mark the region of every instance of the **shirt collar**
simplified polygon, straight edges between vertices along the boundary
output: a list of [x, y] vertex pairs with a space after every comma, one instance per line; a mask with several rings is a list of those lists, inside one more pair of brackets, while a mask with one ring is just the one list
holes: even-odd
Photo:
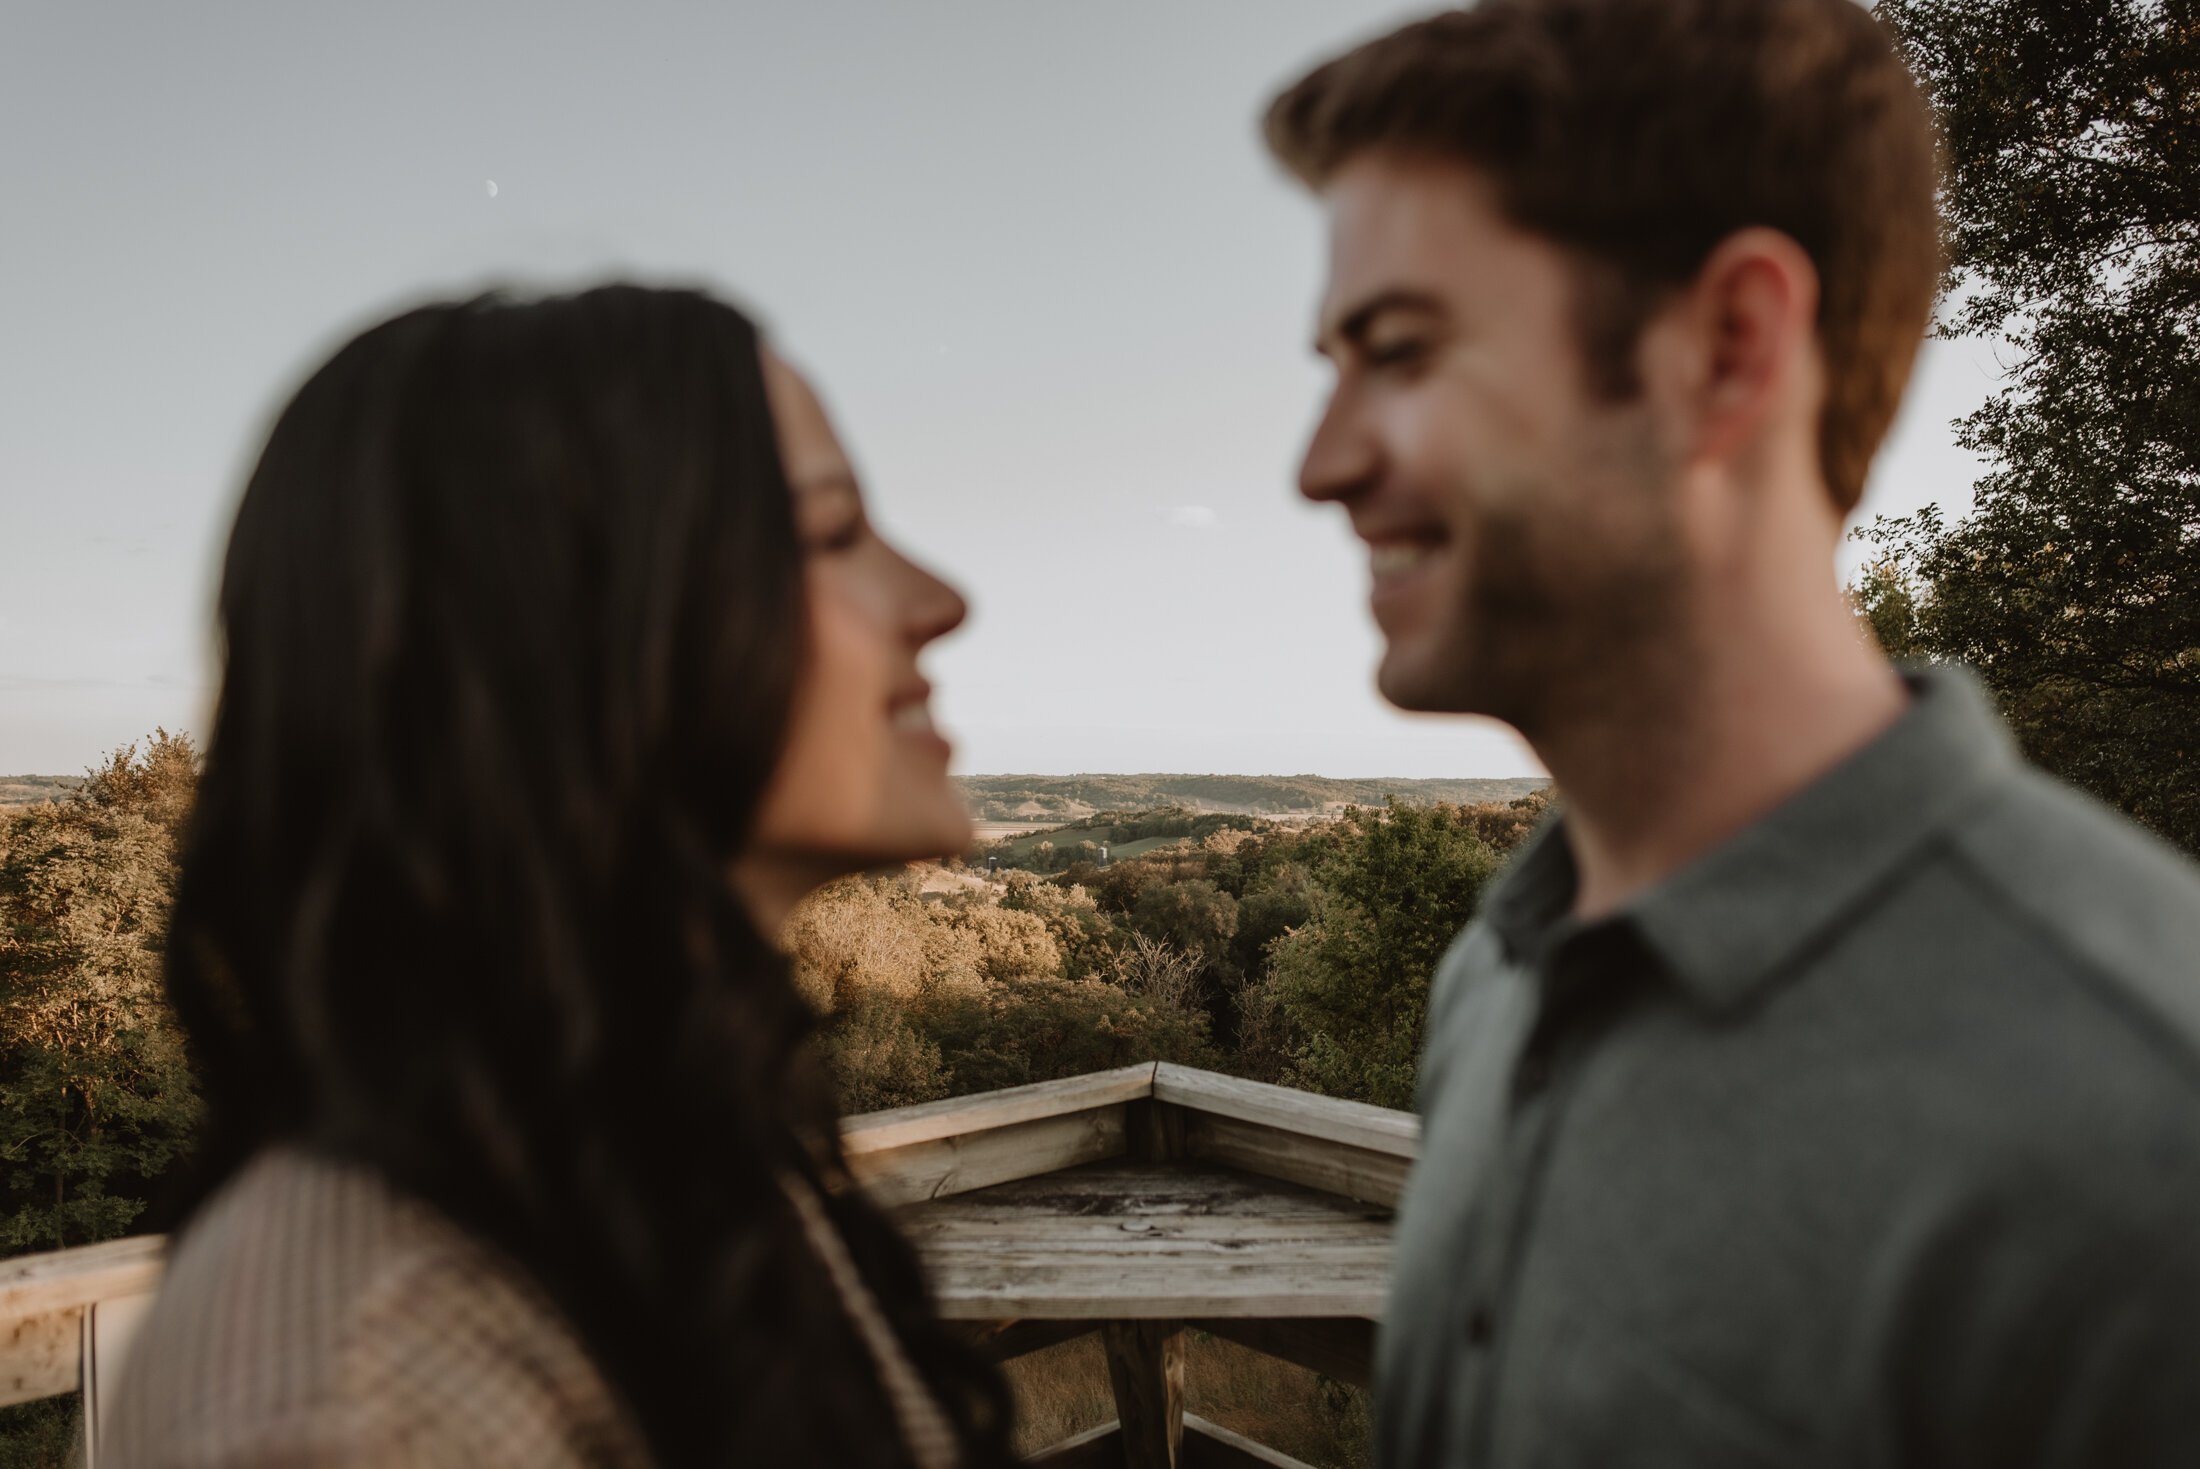
[[[1914, 853], [2019, 766], [2015, 747], [1983, 691], [1966, 669], [1939, 667], [1904, 672], [1913, 699], [1895, 724], [1800, 793], [1629, 904], [1612, 922], [1631, 925], [1679, 986], [1711, 1009], [1725, 1009], [1747, 1000], [1825, 938], [1834, 925], [1890, 882]], [[1485, 903], [1486, 918], [1514, 956], [1537, 955], [1568, 932], [1578, 877], [1561, 815], [1537, 832]]]

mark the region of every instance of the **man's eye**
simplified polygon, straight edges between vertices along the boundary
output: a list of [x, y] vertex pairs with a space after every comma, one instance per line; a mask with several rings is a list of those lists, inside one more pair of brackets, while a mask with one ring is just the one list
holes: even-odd
[[1384, 368], [1409, 365], [1421, 359], [1425, 352], [1425, 343], [1418, 339], [1409, 339], [1370, 346], [1367, 355], [1367, 362], [1371, 367]]

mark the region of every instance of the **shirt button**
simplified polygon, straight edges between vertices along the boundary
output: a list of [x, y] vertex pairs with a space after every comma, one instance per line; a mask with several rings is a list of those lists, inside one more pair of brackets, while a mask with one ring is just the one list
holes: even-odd
[[1468, 1338], [1471, 1345], [1477, 1347], [1487, 1347], [1493, 1338], [1494, 1328], [1490, 1312], [1486, 1306], [1476, 1305], [1470, 1316], [1468, 1326]]

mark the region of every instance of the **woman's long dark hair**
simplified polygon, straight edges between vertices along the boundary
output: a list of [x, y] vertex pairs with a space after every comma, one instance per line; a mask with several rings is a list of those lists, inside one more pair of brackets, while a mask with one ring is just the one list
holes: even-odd
[[[313, 375], [279, 419], [244, 496], [228, 550], [219, 608], [227, 665], [175, 904], [168, 981], [210, 1108], [200, 1176], [209, 1189], [259, 1148], [288, 1141], [365, 1162], [510, 1254], [568, 1316], [665, 1464], [906, 1464], [884, 1393], [774, 1179], [784, 1169], [823, 1184], [838, 1166], [832, 1105], [803, 1046], [811, 1021], [785, 969], [726, 882], [778, 754], [804, 643], [799, 549], [752, 325], [735, 309], [696, 293], [618, 286], [524, 304], [489, 298], [413, 310], [364, 333]], [[844, 1191], [828, 1207], [911, 1354], [966, 1437], [970, 1464], [1008, 1463], [1000, 1380], [931, 1320], [912, 1254], [876, 1211]]]

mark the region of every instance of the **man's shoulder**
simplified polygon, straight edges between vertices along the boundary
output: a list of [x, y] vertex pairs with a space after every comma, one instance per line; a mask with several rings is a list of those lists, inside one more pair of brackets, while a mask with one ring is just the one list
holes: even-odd
[[2200, 1068], [2200, 865], [2113, 809], [2029, 767], [2018, 773], [1950, 830], [1950, 850], [1991, 906], [2031, 936], [2042, 963], [2099, 990], [2104, 1002], [2133, 1009], [2132, 1019], [2165, 1033]]

